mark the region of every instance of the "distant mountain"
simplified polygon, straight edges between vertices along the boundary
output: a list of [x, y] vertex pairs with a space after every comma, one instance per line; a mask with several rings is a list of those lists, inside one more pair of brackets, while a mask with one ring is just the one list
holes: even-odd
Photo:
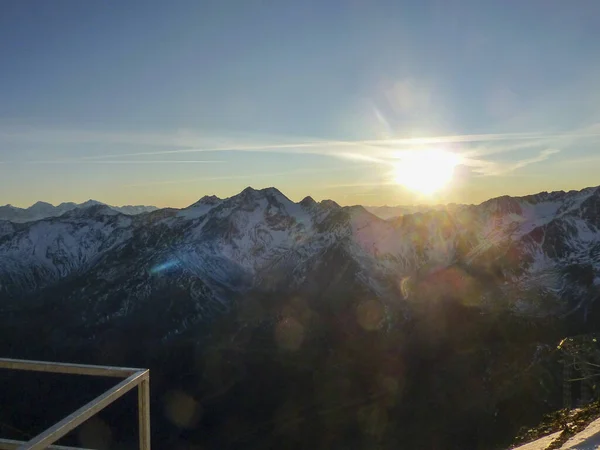
[[[0, 220], [4, 220], [19, 223], [29, 222], [52, 217], [57, 217], [72, 209], [90, 206], [103, 203], [93, 200], [89, 200], [80, 204], [70, 202], [61, 204], [56, 206], [46, 202], [39, 201], [27, 208], [21, 208], [15, 207], [9, 204], [4, 206], [0, 206]], [[157, 210], [159, 208], [152, 206], [145, 206], [139, 205], [135, 206], [129, 205], [124, 206], [109, 206], [110, 208], [127, 215], [134, 215]]]
[[383, 219], [387, 219], [418, 213], [425, 213], [431, 211], [456, 210], [465, 206], [466, 205], [449, 204], [444, 205], [409, 205], [401, 206], [403, 205], [395, 206], [365, 206], [365, 209], [377, 216]]

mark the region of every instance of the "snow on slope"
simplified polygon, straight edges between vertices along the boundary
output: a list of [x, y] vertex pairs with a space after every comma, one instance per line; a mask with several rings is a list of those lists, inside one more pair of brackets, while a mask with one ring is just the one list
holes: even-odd
[[95, 207], [96, 211], [76, 210], [69, 212], [65, 218], [54, 218], [33, 222], [17, 230], [0, 241], [0, 271], [2, 283], [0, 290], [10, 288], [28, 291], [65, 277], [90, 265], [102, 254], [131, 237], [131, 219], [107, 208], [103, 211]]
[[600, 419], [592, 422], [581, 432], [571, 437], [560, 449], [565, 450], [593, 450], [600, 449]]
[[214, 196], [206, 196], [202, 197], [199, 201], [193, 204], [186, 208], [179, 210], [177, 215], [186, 219], [193, 219], [198, 218], [206, 214], [212, 209], [222, 203], [222, 200], [217, 197], [213, 195]]
[[0, 238], [1, 238], [6, 235], [9, 235], [13, 233], [15, 228], [13, 223], [6, 221], [0, 220]]
[[[600, 449], [600, 419], [597, 419], [589, 424], [585, 429], [568, 439], [558, 450], [596, 450]], [[512, 450], [546, 450], [554, 440], [560, 436], [561, 431], [559, 431], [527, 444], [515, 448]]]
[[257, 271], [272, 259], [291, 249], [312, 232], [314, 223], [309, 209], [293, 202], [274, 188], [259, 191], [249, 188], [239, 194], [221, 203], [207, 215], [206, 226], [213, 230], [218, 230], [213, 243], [217, 252], [251, 272]]
[[[528, 234], [549, 224], [557, 219], [568, 218], [576, 213], [584, 202], [594, 195], [598, 195], [597, 189], [590, 188], [580, 191], [572, 191], [561, 196], [545, 193], [519, 198], [502, 197], [485, 202], [473, 209], [477, 211], [476, 216], [467, 215], [467, 221], [476, 221], [477, 237], [480, 244], [472, 249], [467, 258], [471, 261], [486, 251], [508, 240], [517, 241]], [[596, 239], [598, 235], [598, 229], [590, 230], [589, 226], [582, 221], [576, 223], [572, 222], [573, 226], [582, 230], [581, 238], [591, 241]], [[463, 223], [465, 227], [470, 223]]]
[[546, 450], [553, 441], [560, 436], [561, 432], [560, 431], [544, 437], [540, 439], [518, 447], [513, 448], [512, 450]]

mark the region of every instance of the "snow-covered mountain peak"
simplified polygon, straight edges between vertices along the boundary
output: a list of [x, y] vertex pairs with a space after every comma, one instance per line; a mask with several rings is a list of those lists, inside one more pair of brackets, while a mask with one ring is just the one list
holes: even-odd
[[501, 197], [493, 198], [481, 204], [480, 207], [485, 209], [488, 213], [501, 215], [514, 214], [520, 215], [523, 213], [519, 199], [508, 196], [503, 196]]
[[265, 198], [281, 202], [286, 201], [291, 201], [280, 191], [274, 187], [270, 187], [258, 190], [251, 187], [247, 187], [240, 193], [230, 198], [232, 199], [236, 198], [243, 199], [250, 199], [255, 200]]
[[240, 198], [244, 199], [251, 198], [257, 198], [261, 196], [260, 194], [260, 190], [255, 189], [250, 186], [248, 186], [238, 194], [237, 194], [229, 198], [232, 199], [236, 199]]
[[111, 206], [111, 208], [123, 214], [128, 215], [136, 215], [154, 211], [159, 208], [153, 206], [137, 205], [125, 205], [119, 207]]
[[177, 215], [188, 219], [195, 219], [203, 216], [211, 210], [221, 204], [224, 201], [218, 197], [214, 195], [206, 195], [199, 200], [193, 204], [179, 211]]
[[109, 206], [99, 203], [86, 202], [82, 205], [88, 204], [85, 206], [81, 206], [66, 212], [62, 217], [77, 218], [90, 218], [102, 216], [112, 216], [120, 214], [120, 213]]
[[62, 202], [56, 207], [59, 208], [66, 208], [70, 209], [74, 208], [78, 206], [76, 203], [72, 202]]
[[207, 205], [211, 205], [213, 206], [223, 201], [220, 198], [215, 195], [205, 195], [199, 200], [191, 206]]
[[99, 205], [104, 205], [104, 203], [91, 199], [88, 200], [78, 205], [79, 208], [86, 208], [90, 206]]
[[307, 208], [313, 207], [318, 204], [317, 203], [311, 196], [307, 196], [302, 200], [300, 202], [301, 205]]
[[234, 209], [239, 209], [247, 211], [254, 211], [258, 209], [264, 209], [267, 216], [268, 215], [280, 214], [287, 215], [289, 209], [293, 209], [300, 206], [293, 202], [278, 190], [275, 188], [267, 188], [259, 190], [248, 187], [238, 194], [223, 201], [219, 209], [221, 213], [227, 215], [229, 210]]
[[322, 200], [319, 204], [323, 207], [327, 209], [338, 209], [342, 207], [339, 204], [332, 200]]
[[284, 200], [291, 201], [288, 197], [284, 195], [281, 191], [274, 187], [270, 187], [262, 189], [259, 192], [263, 193], [266, 196], [275, 198], [281, 201], [282, 199]]
[[54, 209], [53, 208], [55, 207], [53, 205], [47, 202], [39, 201], [37, 201], [37, 202], [28, 208], [28, 209], [33, 211]]

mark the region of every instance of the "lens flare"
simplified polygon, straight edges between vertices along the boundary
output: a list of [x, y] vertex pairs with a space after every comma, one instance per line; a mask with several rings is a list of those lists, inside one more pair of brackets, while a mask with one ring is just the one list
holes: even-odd
[[180, 264], [178, 260], [173, 259], [157, 265], [151, 268], [150, 272], [153, 276], [154, 275], [167, 271], [170, 269], [174, 268], [179, 266]]
[[455, 167], [461, 162], [458, 156], [448, 151], [431, 149], [432, 150], [425, 150], [405, 152], [398, 156], [399, 161], [395, 165], [395, 169], [394, 176], [395, 182], [411, 190], [426, 195], [430, 195], [440, 190], [449, 184], [453, 177]]

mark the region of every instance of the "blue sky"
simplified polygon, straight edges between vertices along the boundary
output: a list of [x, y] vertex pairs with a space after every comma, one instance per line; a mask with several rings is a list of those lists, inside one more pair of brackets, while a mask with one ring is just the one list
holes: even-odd
[[[153, 1], [3, 0], [0, 9], [0, 202], [26, 206], [40, 199], [55, 203], [93, 198], [113, 204], [147, 204], [185, 206], [205, 194], [231, 195], [250, 185], [257, 187], [276, 186], [295, 201], [309, 194], [318, 199], [331, 198], [343, 204], [406, 204], [430, 202], [479, 202], [493, 196], [525, 194], [545, 190], [576, 189], [600, 184], [600, 27], [600, 2], [593, 0], [470, 1], [278, 0]], [[433, 197], [424, 197], [394, 183], [394, 159], [399, 153], [430, 148], [448, 150], [462, 157], [451, 184]]]

